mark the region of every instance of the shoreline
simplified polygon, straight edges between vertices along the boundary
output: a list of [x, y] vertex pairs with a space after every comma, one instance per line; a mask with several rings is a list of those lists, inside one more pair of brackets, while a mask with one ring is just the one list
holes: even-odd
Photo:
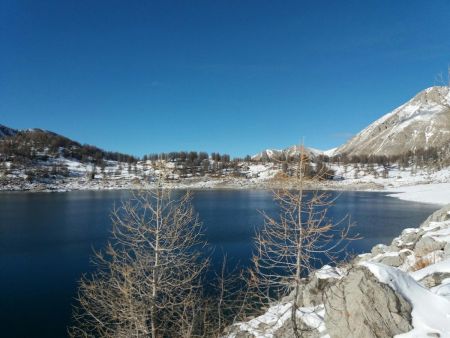
[[[379, 184], [374, 182], [363, 182], [327, 181], [325, 182], [308, 183], [306, 189], [314, 190], [353, 191], [382, 192], [387, 194], [387, 196], [407, 201], [439, 205], [443, 205], [450, 204], [450, 183], [446, 182], [439, 183], [429, 182], [417, 182], [417, 184], [408, 184], [396, 186]], [[121, 181], [82, 181], [74, 180], [69, 182], [57, 182], [46, 184], [13, 186], [0, 188], [0, 192], [9, 192], [50, 193], [80, 191], [110, 191], [152, 189], [156, 185], [149, 183], [134, 183], [127, 180]], [[166, 188], [174, 190], [190, 190], [194, 191], [215, 190], [268, 190], [288, 188], [296, 189], [294, 185], [290, 182], [269, 180], [265, 181], [260, 180], [256, 181], [230, 180], [205, 180], [203, 181], [191, 181], [171, 183], [164, 184]]]

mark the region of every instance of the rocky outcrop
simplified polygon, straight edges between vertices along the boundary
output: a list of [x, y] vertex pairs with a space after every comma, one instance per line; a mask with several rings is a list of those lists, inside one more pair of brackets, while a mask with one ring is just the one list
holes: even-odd
[[351, 270], [348, 275], [327, 290], [325, 300], [325, 325], [331, 337], [337, 337], [360, 338], [360, 337], [371, 338], [392, 337], [397, 334], [412, 330], [411, 321], [411, 313], [412, 307], [404, 298], [387, 285], [382, 283], [375, 278], [369, 270], [363, 267], [358, 267]]
[[356, 258], [357, 262], [369, 261], [382, 263], [391, 266], [398, 267], [404, 271], [411, 271], [411, 269], [420, 268], [413, 266], [420, 260], [430, 260], [430, 263], [450, 256], [450, 205], [448, 205], [430, 215], [421, 225], [419, 228], [410, 228], [404, 229], [399, 237], [394, 238], [390, 245], [376, 245], [370, 253], [362, 255]]
[[[411, 331], [415, 337], [430, 336], [450, 336], [450, 324], [447, 319], [450, 314], [450, 205], [433, 213], [418, 229], [404, 229], [400, 236], [394, 239], [390, 245], [376, 245], [370, 253], [358, 256], [353, 261], [341, 268], [324, 267], [305, 280], [296, 303], [301, 309], [297, 314], [297, 325], [306, 330], [301, 332], [304, 337], [322, 337], [327, 334], [332, 338], [373, 338], [390, 337]], [[295, 297], [291, 294], [264, 314], [248, 322], [239, 323], [233, 326], [226, 337], [267, 337], [282, 338], [293, 337], [292, 324], [290, 318], [290, 310]], [[425, 325], [415, 327], [413, 323], [428, 321]], [[430, 304], [426, 303], [429, 298]]]
[[425, 228], [429, 226], [431, 222], [442, 222], [450, 220], [450, 205], [448, 205], [438, 210], [428, 217], [423, 223], [420, 227]]

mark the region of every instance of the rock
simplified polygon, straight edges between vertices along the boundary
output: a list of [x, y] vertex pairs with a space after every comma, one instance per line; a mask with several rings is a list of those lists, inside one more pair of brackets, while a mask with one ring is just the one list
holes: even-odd
[[444, 257], [450, 257], [450, 242], [446, 244], [444, 248]]
[[370, 259], [358, 260], [357, 263], [359, 263], [363, 261], [371, 261], [381, 263], [389, 266], [398, 267], [405, 263], [405, 262], [409, 256], [414, 254], [414, 252], [408, 249], [403, 249], [399, 251], [388, 251], [384, 254], [380, 254], [374, 257], [370, 257]]
[[364, 253], [366, 254], [361, 254], [355, 257], [352, 261], [353, 264], [359, 264], [359, 263], [372, 260], [374, 256], [370, 253]]
[[431, 288], [436, 286], [441, 285], [444, 280], [450, 278], [450, 273], [446, 272], [435, 272], [431, 274], [426, 276], [419, 281], [422, 285], [428, 288]]
[[448, 220], [450, 220], [450, 204], [438, 210], [431, 215], [422, 223], [421, 228], [429, 226], [431, 222], [442, 222]]
[[[323, 297], [324, 291], [339, 280], [344, 273], [343, 269], [338, 268], [325, 265], [320, 269], [311, 274], [311, 276], [302, 280], [304, 282], [300, 286], [299, 295], [297, 299], [297, 306], [304, 307], [316, 306], [323, 303]], [[281, 302], [284, 303], [293, 301], [295, 297], [295, 292], [294, 290], [286, 296], [282, 298]]]
[[383, 244], [377, 244], [371, 249], [371, 253], [375, 256], [376, 255], [387, 253], [385, 252], [389, 251], [389, 250], [387, 246]]
[[305, 285], [297, 302], [298, 306], [302, 306], [306, 307], [311, 306], [316, 306], [323, 303], [323, 296], [324, 290], [333, 284], [337, 282], [338, 279], [334, 278], [328, 278], [326, 279], [318, 278], [314, 276], [309, 283]]
[[431, 237], [429, 236], [422, 236], [418, 241], [415, 246], [414, 251], [417, 256], [423, 256], [431, 252], [438, 250], [443, 250], [447, 243], [441, 241], [437, 241]]
[[397, 254], [395, 255], [387, 255], [383, 256], [379, 259], [376, 260], [376, 261], [384, 264], [390, 266], [397, 267], [404, 263], [404, 258], [399, 255], [401, 254]]
[[252, 338], [256, 337], [254, 335], [247, 332], [242, 331], [240, 332], [236, 332], [234, 336], [236, 338]]
[[[300, 320], [298, 320], [297, 323], [298, 328], [302, 338], [319, 338], [321, 337], [320, 333], [316, 330], [309, 327]], [[274, 333], [274, 338], [290, 338], [294, 337], [294, 334], [292, 326], [292, 322], [293, 321], [289, 320], [285, 322], [283, 326]]]
[[402, 231], [401, 235], [393, 240], [392, 243], [387, 251], [398, 251], [404, 249], [413, 249], [416, 242], [417, 242], [421, 235], [418, 229], [407, 228]]
[[407, 228], [403, 230], [400, 237], [401, 237], [403, 241], [410, 242], [416, 241], [418, 237], [418, 232], [420, 231], [416, 228]]
[[394, 292], [389, 286], [378, 281], [369, 270], [361, 266], [353, 269], [349, 272], [348, 276], [338, 282], [326, 291], [325, 312], [325, 322], [329, 335], [332, 337], [361, 338], [359, 337], [371, 338], [392, 337], [398, 334], [410, 331], [412, 329], [411, 320], [411, 315], [412, 307], [401, 295]]

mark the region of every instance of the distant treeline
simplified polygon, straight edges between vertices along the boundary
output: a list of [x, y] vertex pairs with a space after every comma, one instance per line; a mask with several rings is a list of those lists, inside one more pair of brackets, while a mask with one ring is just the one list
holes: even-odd
[[[175, 163], [171, 174], [177, 175], [181, 178], [196, 176], [203, 176], [206, 174], [217, 176], [228, 174], [241, 177], [240, 164], [245, 160], [240, 158], [231, 158], [229, 154], [223, 154], [216, 152], [209, 153], [201, 151], [178, 151], [180, 152], [156, 153], [144, 155], [142, 159], [145, 163], [149, 161], [155, 162], [160, 161]], [[251, 160], [250, 155], [245, 158], [249, 161]]]
[[[86, 163], [92, 163], [101, 167], [105, 166], [104, 161], [114, 161], [131, 164], [137, 163], [140, 158], [119, 152], [106, 151], [95, 146], [79, 143], [68, 138], [48, 131], [35, 129], [26, 131], [21, 131], [14, 135], [0, 138], [0, 162], [9, 161], [19, 164], [25, 164], [37, 160], [45, 160], [51, 157], [62, 156], [66, 158], [73, 159]], [[400, 167], [417, 166], [430, 166], [440, 167], [450, 165], [450, 142], [441, 147], [435, 147], [421, 148], [401, 154], [388, 156], [382, 155], [355, 155], [341, 154], [330, 157], [325, 155], [314, 156], [311, 161], [317, 163], [367, 164], [377, 164], [385, 167], [397, 163]], [[213, 166], [222, 169], [236, 166], [237, 163], [245, 162], [262, 163], [269, 163], [273, 162], [290, 164], [298, 160], [299, 156], [287, 156], [283, 154], [276, 158], [271, 159], [266, 156], [257, 160], [248, 155], [242, 158], [237, 157], [232, 159], [229, 154], [216, 152], [209, 153], [202, 151], [179, 151], [147, 154], [142, 157], [143, 161], [154, 161], [162, 160], [168, 162], [173, 162], [180, 166], [191, 168], [204, 168], [200, 171], [211, 170], [208, 160], [212, 160], [216, 164]]]
[[28, 131], [22, 131], [12, 136], [8, 136], [0, 139], [0, 161], [11, 161], [15, 163], [26, 163], [35, 160], [45, 160], [49, 157], [53, 157], [62, 156], [74, 159], [87, 163], [93, 163], [101, 165], [103, 161], [108, 160], [131, 163], [135, 163], [138, 159], [133, 156], [117, 152], [112, 152], [106, 151], [94, 146], [79, 143], [57, 134], [51, 132], [40, 130], [32, 130]]
[[323, 160], [325, 162], [329, 162], [347, 164], [353, 163], [362, 164], [376, 164], [384, 166], [388, 166], [392, 164], [397, 164], [401, 167], [417, 166], [421, 167], [426, 166], [433, 166], [440, 167], [450, 165], [450, 143], [449, 143], [441, 147], [437, 147], [419, 148], [414, 151], [407, 151], [406, 153], [387, 156], [383, 155], [354, 155], [350, 156], [346, 154], [338, 155], [328, 158], [325, 156]]
[[232, 161], [237, 162], [241, 162], [245, 161], [249, 162], [252, 161], [250, 154], [243, 158], [233, 158], [232, 160], [229, 154], [222, 154], [217, 152], [213, 152], [209, 155], [207, 152], [201, 151], [178, 151], [180, 152], [156, 153], [149, 154], [143, 156], [142, 160], [145, 161], [149, 160], [152, 161], [158, 161], [160, 160], [172, 162], [183, 162], [200, 163], [204, 160], [210, 159], [216, 162], [220, 162], [227, 163]]

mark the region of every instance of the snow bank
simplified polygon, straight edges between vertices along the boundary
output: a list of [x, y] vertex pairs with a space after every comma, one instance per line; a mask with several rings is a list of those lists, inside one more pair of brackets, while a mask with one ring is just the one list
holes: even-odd
[[450, 183], [433, 183], [431, 184], [427, 184], [408, 186], [390, 189], [387, 190], [392, 193], [387, 196], [395, 197], [404, 200], [427, 203], [438, 204], [442, 205], [446, 204], [450, 204]]

